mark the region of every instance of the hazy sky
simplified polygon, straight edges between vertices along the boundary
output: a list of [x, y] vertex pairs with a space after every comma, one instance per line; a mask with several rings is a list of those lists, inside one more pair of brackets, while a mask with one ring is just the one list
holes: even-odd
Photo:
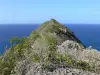
[[3, 24], [12, 23], [42, 23], [42, 22], [51, 18], [54, 18], [63, 23], [95, 23], [100, 24], [100, 0], [0, 0], [0, 21], [1, 25], [3, 22]]

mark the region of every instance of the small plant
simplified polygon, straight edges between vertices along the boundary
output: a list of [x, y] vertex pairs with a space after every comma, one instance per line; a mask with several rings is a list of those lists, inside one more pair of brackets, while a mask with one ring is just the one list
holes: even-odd
[[37, 31], [33, 31], [32, 35], [31, 36], [33, 40], [35, 40], [39, 37], [40, 37], [39, 33]]
[[78, 62], [77, 63], [77, 67], [83, 69], [83, 70], [87, 70], [87, 71], [91, 69], [89, 63], [88, 63], [84, 61], [80, 61]]
[[40, 58], [38, 55], [35, 55], [34, 54], [33, 59], [35, 62], [39, 62]]
[[61, 30], [60, 31], [60, 26], [58, 24], [58, 26], [54, 24], [54, 25], [51, 26], [45, 31], [50, 32], [58, 32], [58, 34]]
[[76, 62], [75, 61], [75, 60], [71, 58], [71, 57], [67, 55], [63, 55], [59, 53], [57, 53], [55, 59], [57, 64], [60, 63], [60, 64], [63, 63], [66, 65], [73, 65], [74, 66]]
[[2, 56], [2, 53], [0, 51], [0, 56]]
[[0, 74], [6, 75], [10, 75], [12, 70], [13, 70], [13, 69], [15, 65], [15, 59], [13, 57], [9, 57], [11, 58], [8, 58], [8, 60], [5, 60], [0, 63]]
[[21, 40], [17, 37], [13, 37], [10, 39], [10, 43], [13, 44], [18, 44], [20, 41]]

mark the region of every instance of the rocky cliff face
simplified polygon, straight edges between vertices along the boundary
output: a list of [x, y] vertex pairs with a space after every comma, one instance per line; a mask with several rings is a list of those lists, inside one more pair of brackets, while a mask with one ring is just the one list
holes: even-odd
[[0, 59], [0, 75], [100, 75], [100, 52], [94, 49], [86, 48], [85, 47], [83, 43], [77, 38], [71, 30], [53, 19], [52, 19], [49, 21], [44, 22], [41, 26], [32, 32], [30, 36], [23, 40], [22, 38], [21, 42], [18, 41], [21, 41], [17, 39], [17, 44], [15, 39], [13, 40], [15, 44], [12, 45], [5, 53]]

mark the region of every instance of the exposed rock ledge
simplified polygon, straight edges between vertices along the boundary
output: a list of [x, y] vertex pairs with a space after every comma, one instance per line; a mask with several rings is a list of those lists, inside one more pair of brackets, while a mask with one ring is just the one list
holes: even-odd
[[62, 53], [62, 54], [66, 53], [66, 54], [71, 56], [77, 60], [77, 61], [81, 61], [79, 60], [84, 61], [88, 63], [93, 67], [94, 67], [95, 70], [100, 73], [100, 52], [98, 50], [90, 48], [82, 49], [79, 44], [73, 41], [69, 40], [68, 40], [64, 42], [60, 45], [56, 47], [58, 48], [57, 51]]

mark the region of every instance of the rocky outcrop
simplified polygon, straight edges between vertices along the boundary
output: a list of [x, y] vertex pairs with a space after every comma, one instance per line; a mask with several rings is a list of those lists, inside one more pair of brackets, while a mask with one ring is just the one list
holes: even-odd
[[71, 56], [77, 60], [78, 61], [83, 61], [87, 62], [92, 66], [90, 67], [95, 67], [93, 68], [96, 72], [100, 73], [100, 52], [98, 50], [90, 48], [81, 49], [78, 43], [75, 43], [77, 42], [67, 40], [67, 41], [64, 42], [60, 45], [56, 47], [58, 48], [57, 51], [58, 51], [62, 53], [62, 54], [66, 53], [66, 54]]
[[[33, 64], [32, 63], [27, 65], [27, 66], [26, 65], [22, 66], [21, 64], [22, 64], [22, 62], [21, 63], [20, 62], [16, 69], [15, 69], [16, 74], [11, 74], [11, 75], [100, 75], [100, 74], [97, 74], [97, 73], [92, 73], [93, 72], [86, 71], [81, 69], [75, 69], [76, 68], [66, 67], [66, 68], [57, 68], [51, 72], [51, 71], [47, 71], [42, 69], [42, 65], [40, 63]], [[22, 67], [20, 68], [20, 66]], [[25, 68], [24, 66], [26, 66]], [[18, 71], [19, 69], [20, 71]], [[23, 63], [25, 63], [23, 62]], [[19, 68], [18, 67], [19, 67]], [[23, 67], [23, 68], [22, 68]]]

